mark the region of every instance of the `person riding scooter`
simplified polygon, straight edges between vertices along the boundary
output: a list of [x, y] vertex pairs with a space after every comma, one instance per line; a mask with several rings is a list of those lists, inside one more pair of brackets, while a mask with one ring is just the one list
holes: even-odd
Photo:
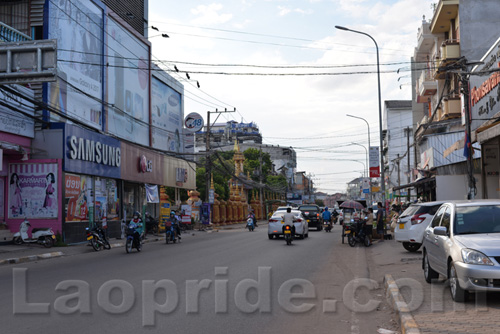
[[283, 224], [282, 231], [284, 235], [285, 233], [285, 228], [287, 225], [292, 227], [292, 239], [294, 235], [295, 237], [295, 228], [294, 223], [297, 219], [295, 215], [291, 213], [291, 209], [292, 208], [288, 207], [285, 214], [282, 216], [284, 226]]
[[247, 217], [247, 218], [251, 218], [253, 221], [254, 226], [257, 227], [257, 221], [253, 208], [249, 213]]
[[178, 216], [177, 216], [175, 211], [171, 211], [171, 215], [170, 216], [172, 225], [175, 229], [177, 233], [177, 235], [180, 241], [181, 237], [180, 220]]
[[142, 240], [143, 228], [142, 219], [141, 221], [139, 212], [136, 211], [131, 221], [129, 222], [128, 227], [131, 229], [135, 229], [134, 237], [135, 241], [140, 240], [138, 241]]

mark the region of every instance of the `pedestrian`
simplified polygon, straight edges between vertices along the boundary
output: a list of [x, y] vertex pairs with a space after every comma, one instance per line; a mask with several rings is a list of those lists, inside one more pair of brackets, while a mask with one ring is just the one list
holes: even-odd
[[376, 224], [377, 234], [380, 235], [380, 241], [384, 241], [384, 216], [383, 207], [381, 202], [379, 202], [377, 203], [377, 207]]
[[370, 244], [372, 242], [373, 232], [373, 225], [374, 219], [373, 212], [373, 208], [368, 208], [368, 212], [366, 216], [366, 219], [365, 232], [368, 236], [370, 240]]

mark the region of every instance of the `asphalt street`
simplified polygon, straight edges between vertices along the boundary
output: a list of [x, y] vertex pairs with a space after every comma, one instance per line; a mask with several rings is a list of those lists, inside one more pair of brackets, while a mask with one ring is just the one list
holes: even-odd
[[60, 329], [73, 334], [86, 333], [92, 328], [101, 333], [134, 333], [154, 330], [175, 333], [301, 333], [313, 331], [317, 333], [377, 333], [379, 328], [396, 330], [394, 311], [386, 304], [381, 274], [373, 275], [371, 254], [380, 245], [351, 247], [341, 243], [340, 226], [335, 226], [332, 233], [310, 231], [307, 239], [294, 241], [293, 246], [287, 246], [283, 239], [268, 240], [265, 224], [252, 233], [242, 229], [226, 230], [215, 233], [194, 233], [184, 236], [180, 245], [155, 242], [145, 244], [142, 252], [126, 253], [124, 247], [98, 252], [86, 251], [48, 260], [4, 266], [0, 267], [0, 312], [2, 319], [0, 326], [2, 333], [56, 332]]

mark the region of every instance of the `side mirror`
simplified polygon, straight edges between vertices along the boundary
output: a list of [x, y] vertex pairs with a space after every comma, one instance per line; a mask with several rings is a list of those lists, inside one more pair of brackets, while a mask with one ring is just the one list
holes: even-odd
[[445, 236], [449, 235], [447, 233], [447, 228], [443, 226], [439, 226], [434, 228], [434, 234], [437, 235], [441, 236]]

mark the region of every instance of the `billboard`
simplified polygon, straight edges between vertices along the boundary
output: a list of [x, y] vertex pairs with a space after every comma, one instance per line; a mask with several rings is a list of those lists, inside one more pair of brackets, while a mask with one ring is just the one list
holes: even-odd
[[152, 147], [178, 153], [182, 153], [184, 149], [183, 139], [183, 116], [181, 94], [171, 88], [155, 77], [152, 78], [152, 98], [151, 102], [152, 108], [152, 115], [151, 119], [152, 129]]
[[370, 177], [380, 177], [380, 173], [379, 154], [379, 147], [370, 147], [369, 154], [369, 165]]
[[5, 105], [0, 105], [0, 132], [6, 132], [27, 137], [34, 138], [34, 119], [29, 116], [34, 116], [34, 112], [35, 108], [33, 103], [22, 97], [25, 96], [33, 100], [34, 98], [34, 91], [30, 89], [17, 85], [12, 85], [8, 86], [5, 86], [17, 93], [11, 93], [7, 90], [0, 90], [0, 100], [5, 102]]
[[[49, 105], [73, 118], [78, 119], [97, 129], [102, 129], [102, 102], [103, 94], [102, 75], [103, 15], [102, 10], [89, 1], [84, 2], [60, 1], [48, 1], [48, 39], [57, 39], [58, 55], [58, 76], [56, 82], [47, 84], [47, 98]], [[63, 117], [51, 112], [51, 122], [64, 121]]]
[[31, 163], [27, 164], [9, 164], [9, 175], [8, 218], [58, 218], [58, 165], [55, 163], [50, 163], [38, 164]]
[[107, 120], [107, 130], [118, 137], [149, 146], [149, 98], [150, 82], [148, 66], [149, 62], [150, 46], [120, 25], [117, 21], [110, 17], [107, 21], [106, 30], [107, 42], [105, 46], [107, 69], [107, 102], [111, 105], [108, 109]]

